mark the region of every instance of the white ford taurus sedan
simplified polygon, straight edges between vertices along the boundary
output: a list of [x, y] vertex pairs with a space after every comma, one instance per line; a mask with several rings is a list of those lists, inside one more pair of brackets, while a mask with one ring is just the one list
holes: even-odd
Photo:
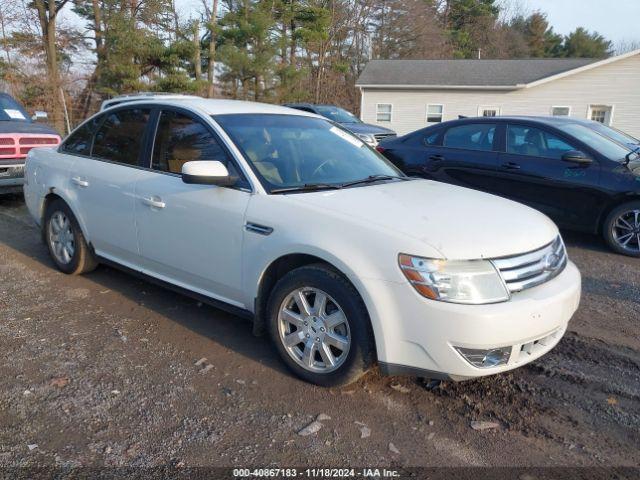
[[102, 262], [114, 264], [212, 304], [253, 319], [255, 332], [267, 330], [284, 362], [302, 379], [326, 386], [353, 382], [377, 362], [382, 372], [459, 380], [502, 372], [523, 365], [548, 352], [561, 339], [580, 300], [580, 274], [568, 257], [556, 226], [543, 215], [527, 207], [488, 194], [426, 180], [408, 178], [358, 138], [324, 118], [296, 110], [248, 102], [162, 97], [126, 102], [100, 112], [76, 129], [58, 149], [33, 150], [27, 159], [24, 191], [28, 208], [40, 227], [55, 265], [66, 274], [86, 273]]

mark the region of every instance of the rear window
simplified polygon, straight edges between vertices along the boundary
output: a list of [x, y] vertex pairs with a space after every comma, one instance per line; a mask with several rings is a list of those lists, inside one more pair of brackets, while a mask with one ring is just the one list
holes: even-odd
[[480, 124], [468, 124], [449, 128], [444, 136], [443, 146], [451, 148], [484, 151], [491, 151], [493, 148], [493, 142], [496, 128], [495, 124], [482, 123]]
[[150, 113], [150, 109], [132, 108], [106, 114], [106, 119], [97, 132], [93, 143], [92, 156], [103, 159], [130, 165], [137, 165], [142, 145], [142, 141]]
[[91, 148], [94, 134], [103, 117], [104, 116], [98, 116], [85, 123], [72, 133], [64, 142], [60, 149], [66, 153], [85, 156], [89, 156], [91, 152]]

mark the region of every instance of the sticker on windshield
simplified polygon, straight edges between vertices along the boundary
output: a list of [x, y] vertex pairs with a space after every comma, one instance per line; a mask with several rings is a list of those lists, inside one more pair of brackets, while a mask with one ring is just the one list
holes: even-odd
[[354, 145], [354, 146], [358, 147], [362, 147], [364, 143], [354, 136], [344, 131], [339, 128], [334, 126], [329, 130], [333, 133]]
[[14, 119], [25, 120], [25, 116], [19, 110], [13, 109], [4, 109], [5, 113], [12, 119]]

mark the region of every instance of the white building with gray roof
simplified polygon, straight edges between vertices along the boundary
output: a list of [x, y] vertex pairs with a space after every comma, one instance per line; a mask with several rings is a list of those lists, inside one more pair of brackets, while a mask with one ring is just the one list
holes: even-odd
[[524, 115], [566, 115], [583, 119], [592, 119], [620, 129], [636, 137], [640, 137], [640, 50], [602, 60], [584, 59], [467, 60], [374, 60], [369, 62], [356, 84], [361, 91], [361, 120], [390, 128], [402, 134], [442, 121], [465, 116]]

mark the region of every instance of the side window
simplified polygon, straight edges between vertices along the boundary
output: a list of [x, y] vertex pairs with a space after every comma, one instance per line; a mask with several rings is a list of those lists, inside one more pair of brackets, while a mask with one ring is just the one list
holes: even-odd
[[63, 152], [71, 154], [89, 156], [91, 152], [91, 148], [93, 137], [97, 127], [102, 120], [103, 116], [98, 116], [84, 124], [70, 135], [64, 142], [61, 149]]
[[437, 145], [437, 141], [440, 136], [441, 131], [436, 131], [436, 132], [426, 135], [423, 137], [423, 141], [425, 145], [429, 146], [433, 146]]
[[525, 126], [509, 125], [507, 131], [507, 153], [558, 159], [561, 159], [563, 154], [576, 148], [569, 144], [559, 137], [537, 128]]
[[210, 161], [214, 160], [222, 162], [227, 168], [232, 176], [239, 176], [236, 168], [226, 152], [205, 125], [189, 116], [173, 111], [163, 111], [160, 117], [153, 149], [152, 168], [160, 171], [180, 174], [184, 163], [191, 161]]
[[493, 148], [493, 142], [496, 129], [496, 124], [491, 124], [484, 123], [480, 124], [468, 124], [450, 128], [445, 135], [443, 143], [445, 147], [471, 150], [486, 151], [491, 151]]
[[149, 109], [132, 108], [107, 114], [105, 121], [96, 133], [91, 156], [98, 158], [130, 165], [137, 165], [146, 126], [148, 122], [150, 113]]

